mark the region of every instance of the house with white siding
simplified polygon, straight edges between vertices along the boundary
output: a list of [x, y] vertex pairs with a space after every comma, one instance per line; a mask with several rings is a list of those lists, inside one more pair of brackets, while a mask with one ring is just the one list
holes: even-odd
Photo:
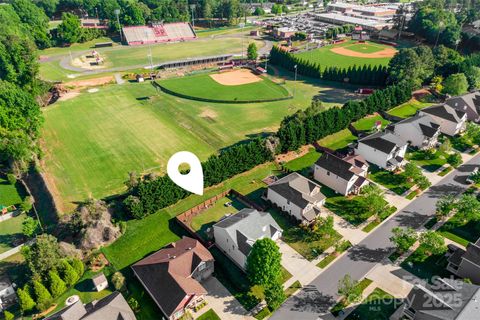
[[438, 125], [441, 133], [451, 136], [457, 135], [463, 132], [466, 128], [467, 114], [463, 111], [458, 110], [453, 108], [447, 104], [441, 104], [425, 108], [419, 111], [418, 115], [427, 115], [431, 117], [432, 121]]
[[355, 154], [360, 155], [367, 161], [381, 168], [393, 171], [403, 166], [405, 162], [404, 159], [408, 143], [396, 135], [388, 131], [381, 131], [383, 132], [378, 132], [363, 138], [358, 141], [358, 144], [355, 150]]
[[365, 159], [358, 155], [353, 155], [342, 158], [336, 156], [330, 153], [326, 152], [318, 159], [314, 166], [314, 179], [324, 185], [343, 195], [358, 194], [363, 186], [367, 185], [368, 181], [366, 178], [369, 166]]
[[316, 183], [297, 173], [292, 173], [284, 177], [269, 185], [265, 196], [267, 201], [269, 201], [277, 206], [283, 211], [291, 216], [296, 218], [299, 222], [306, 224], [312, 223], [320, 213], [320, 208], [324, 203], [326, 198], [320, 191], [320, 186]]
[[438, 124], [432, 121], [431, 117], [426, 115], [416, 115], [391, 125], [387, 126], [386, 130], [391, 132], [412, 146], [421, 149], [429, 149], [435, 147], [438, 141], [438, 138], [440, 134], [440, 129]]
[[261, 212], [246, 207], [235, 214], [223, 217], [220, 221], [213, 225], [213, 231], [216, 246], [224, 253], [238, 266], [245, 271], [246, 267], [247, 258], [251, 250], [253, 245], [258, 239], [269, 238], [276, 242], [281, 236], [283, 231], [269, 213], [265, 212]]
[[460, 96], [452, 97], [446, 100], [444, 103], [455, 109], [466, 113], [468, 120], [476, 123], [480, 122], [480, 94], [479, 90], [474, 92], [465, 94]]

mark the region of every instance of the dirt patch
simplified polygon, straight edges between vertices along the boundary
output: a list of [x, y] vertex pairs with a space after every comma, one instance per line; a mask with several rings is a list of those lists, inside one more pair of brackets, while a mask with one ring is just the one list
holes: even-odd
[[394, 56], [396, 54], [397, 50], [393, 48], [386, 48], [380, 51], [375, 52], [371, 53], [363, 53], [350, 50], [344, 47], [336, 47], [331, 49], [330, 50], [330, 51], [340, 55], [348, 56], [352, 57], [369, 58], [390, 58]]
[[291, 151], [283, 154], [280, 154], [275, 157], [275, 161], [278, 163], [285, 163], [300, 157], [306, 154], [310, 151], [311, 148], [315, 148], [311, 145], [304, 145], [306, 146], [302, 146], [299, 150], [295, 151]]
[[72, 91], [66, 92], [61, 94], [57, 101], [66, 101], [74, 98], [81, 94], [80, 93], [79, 91], [75, 90], [76, 91]]
[[262, 78], [254, 74], [251, 70], [245, 69], [240, 69], [238, 70], [234, 70], [210, 75], [210, 77], [218, 83], [222, 85], [229, 86], [241, 85], [246, 84], [262, 81]]
[[64, 87], [75, 88], [83, 88], [96, 86], [103, 85], [110, 83], [114, 81], [114, 77], [112, 76], [103, 76], [105, 77], [101, 77], [92, 79], [79, 80], [75, 81], [70, 81], [63, 84]]
[[218, 116], [216, 112], [210, 109], [205, 109], [200, 115], [200, 117], [205, 118], [215, 119]]

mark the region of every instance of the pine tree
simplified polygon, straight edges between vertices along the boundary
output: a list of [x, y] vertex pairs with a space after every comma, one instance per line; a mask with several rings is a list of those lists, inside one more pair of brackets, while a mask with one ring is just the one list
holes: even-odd
[[56, 271], [51, 270], [49, 273], [49, 285], [50, 291], [53, 297], [56, 298], [58, 297], [67, 290], [66, 284], [65, 283], [60, 277]]
[[78, 258], [74, 258], [71, 260], [71, 264], [73, 268], [78, 275], [79, 277], [83, 276], [84, 272], [84, 266], [83, 262], [79, 259]]
[[68, 287], [72, 286], [79, 280], [79, 276], [68, 262], [67, 260], [62, 260], [62, 275], [63, 280]]
[[26, 285], [23, 289], [18, 287], [17, 292], [17, 296], [18, 298], [21, 311], [24, 313], [31, 311], [35, 306], [35, 302], [32, 298], [30, 294], [30, 290], [28, 286]]
[[36, 299], [36, 306], [39, 311], [42, 311], [47, 309], [50, 305], [52, 301], [52, 296], [42, 283], [38, 281], [33, 281], [33, 291]]

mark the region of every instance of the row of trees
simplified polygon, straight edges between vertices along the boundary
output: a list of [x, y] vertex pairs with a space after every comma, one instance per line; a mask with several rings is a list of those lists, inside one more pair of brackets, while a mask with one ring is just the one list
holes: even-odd
[[[246, 171], [258, 165], [266, 162], [272, 159], [273, 150], [269, 150], [266, 145], [264, 140], [256, 139], [247, 143], [235, 145], [222, 151], [217, 155], [213, 155], [206, 161], [202, 163], [204, 178], [204, 185], [207, 187], [217, 184], [235, 175]], [[172, 182], [169, 177], [165, 175], [160, 177], [139, 179], [135, 178], [129, 180], [128, 186], [130, 190], [131, 195], [126, 198], [124, 203], [131, 214], [133, 218], [141, 218], [158, 210], [175, 203], [179, 200], [185, 198], [189, 193]]]
[[64, 12], [74, 12], [78, 14], [87, 15], [91, 17], [98, 17], [102, 19], [108, 19], [112, 21], [111, 27], [116, 28], [115, 24], [116, 18], [114, 11], [120, 8], [120, 13], [119, 17], [122, 23], [128, 25], [138, 25], [153, 21], [163, 21], [167, 22], [186, 21], [190, 20], [193, 6], [193, 13], [195, 18], [201, 18], [209, 20], [220, 19], [228, 22], [231, 24], [237, 23], [239, 18], [243, 17], [245, 12], [246, 8], [239, 0], [196, 0], [192, 1], [184, 0], [33, 0], [38, 7], [42, 8], [49, 17], [59, 16]]
[[298, 73], [307, 76], [331, 81], [346, 82], [355, 84], [359, 84], [381, 86], [385, 84], [387, 77], [387, 68], [383, 66], [371, 66], [373, 65], [354, 66], [347, 68], [340, 68], [332, 66], [331, 67], [323, 68], [320, 64], [312, 62], [306, 59], [302, 59], [293, 54], [281, 49], [280, 47], [274, 46], [271, 51], [270, 56], [270, 62], [277, 65], [281, 66], [287, 70], [294, 71], [296, 65]]
[[412, 88], [410, 84], [406, 83], [390, 86], [383, 90], [378, 90], [362, 101], [350, 101], [346, 103], [340, 108], [336, 107], [323, 111], [314, 104], [305, 110], [298, 111], [294, 114], [283, 119], [277, 133], [277, 135], [280, 140], [280, 151], [285, 152], [293, 150], [297, 150], [300, 146], [317, 141], [326, 136], [347, 128], [349, 124], [374, 112], [385, 111], [409, 100], [411, 96]]
[[30, 246], [23, 247], [21, 252], [25, 259], [26, 264], [28, 268], [30, 281], [21, 288], [17, 289], [17, 294], [21, 311], [25, 313], [31, 312], [35, 309], [40, 312], [50, 307], [54, 299], [58, 297], [62, 294], [69, 288], [75, 285], [84, 273], [84, 265], [82, 261], [76, 258], [70, 258], [62, 256], [56, 238], [51, 235], [44, 234], [37, 237], [35, 242]]
[[351, 24], [344, 24], [346, 25], [332, 27], [328, 28], [326, 32], [326, 38], [331, 39], [337, 37], [337, 35], [341, 34], [345, 34], [350, 33], [354, 30], [355, 26]]
[[413, 228], [408, 228], [396, 227], [392, 229], [392, 235], [389, 240], [395, 245], [398, 254], [402, 254], [406, 252], [418, 239], [420, 245], [418, 253], [417, 258], [421, 260], [426, 258], [431, 255], [438, 255], [443, 253], [447, 251], [447, 248], [445, 244], [445, 241], [442, 235], [436, 232], [432, 231], [427, 231], [419, 235]]

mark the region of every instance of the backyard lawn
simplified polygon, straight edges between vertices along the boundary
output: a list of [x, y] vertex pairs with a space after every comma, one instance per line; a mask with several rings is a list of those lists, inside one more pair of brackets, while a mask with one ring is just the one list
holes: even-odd
[[373, 292], [363, 300], [359, 306], [351, 313], [347, 316], [346, 320], [388, 320], [389, 318], [395, 311], [400, 305], [401, 300], [396, 298], [379, 288], [375, 288]]
[[312, 148], [309, 152], [304, 155], [300, 157], [290, 161], [284, 164], [285, 168], [291, 171], [300, 171], [300, 172], [310, 168], [318, 159], [321, 155], [321, 153]]
[[360, 131], [370, 131], [374, 129], [374, 125], [379, 121], [380, 121], [382, 125], [381, 124], [382, 129], [386, 127], [390, 122], [381, 116], [377, 114], [373, 115], [370, 115], [361, 119], [357, 121], [352, 124], [354, 128]]
[[406, 158], [417, 165], [430, 172], [434, 172], [445, 164], [447, 163], [447, 159], [448, 155], [446, 153], [436, 150], [436, 152], [432, 153], [428, 151], [416, 150], [406, 154]]
[[[197, 215], [192, 219], [191, 226], [203, 239], [208, 240], [208, 237], [206, 233], [207, 229], [211, 227], [224, 216], [228, 214], [234, 214], [246, 207], [243, 203], [239, 201], [233, 196], [227, 196], [220, 199], [211, 207], [205, 210], [201, 213]], [[232, 204], [229, 206], [225, 205], [228, 203]]]
[[380, 184], [394, 192], [399, 195], [401, 195], [411, 188], [414, 184], [412, 182], [408, 182], [404, 172], [398, 173], [398, 174], [385, 170], [381, 169], [378, 167], [372, 165], [370, 168], [369, 178], [375, 182]]
[[272, 208], [269, 212], [283, 230], [282, 239], [295, 250], [304, 257], [310, 261], [314, 259], [324, 251], [336, 243], [341, 239], [341, 235], [336, 232], [330, 237], [323, 237], [319, 240], [314, 241], [308, 238], [307, 232], [292, 223], [287, 215]]
[[401, 263], [401, 267], [421, 279], [432, 283], [433, 278], [434, 276], [447, 277], [451, 274], [445, 269], [448, 263], [445, 254], [435, 255], [424, 257], [422, 245], [417, 250], [412, 253], [405, 261]]
[[319, 145], [330, 149], [337, 150], [342, 149], [346, 147], [353, 142], [354, 142], [358, 139], [351, 132], [350, 130], [346, 129], [345, 129], [338, 132], [321, 139], [318, 142]]
[[213, 309], [210, 309], [196, 319], [199, 320], [221, 320], [221, 318], [217, 315]]
[[0, 206], [9, 206], [13, 205], [17, 206], [22, 203], [25, 196], [25, 192], [19, 183], [12, 185], [8, 182], [4, 176], [0, 175]]
[[428, 96], [424, 98], [421, 100], [426, 102], [422, 102], [413, 98], [409, 101], [403, 104], [388, 111], [389, 114], [395, 116], [403, 118], [407, 118], [416, 114], [418, 110], [424, 108], [433, 104], [434, 103], [430, 102], [431, 98]]
[[22, 215], [16, 216], [4, 221], [0, 222], [0, 254], [7, 251], [18, 245], [22, 242], [23, 237], [22, 230], [22, 224], [27, 216], [24, 212]]

